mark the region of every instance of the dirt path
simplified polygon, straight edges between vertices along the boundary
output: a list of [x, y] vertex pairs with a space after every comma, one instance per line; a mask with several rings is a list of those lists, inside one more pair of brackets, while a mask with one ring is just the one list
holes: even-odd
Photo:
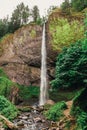
[[66, 111], [65, 109], [64, 112], [64, 114], [67, 118], [70, 114], [70, 112], [73, 101], [68, 101], [67, 103], [66, 101], [67, 107]]

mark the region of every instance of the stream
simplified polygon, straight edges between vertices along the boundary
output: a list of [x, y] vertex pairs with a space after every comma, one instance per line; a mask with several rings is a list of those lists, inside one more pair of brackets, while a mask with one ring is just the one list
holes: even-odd
[[42, 113], [42, 110], [38, 107], [39, 108], [35, 108], [30, 111], [32, 112], [21, 112], [19, 116], [18, 115], [17, 119], [14, 120], [14, 124], [18, 126], [19, 128], [19, 130], [48, 130], [50, 126], [51, 122], [45, 119], [45, 118]]

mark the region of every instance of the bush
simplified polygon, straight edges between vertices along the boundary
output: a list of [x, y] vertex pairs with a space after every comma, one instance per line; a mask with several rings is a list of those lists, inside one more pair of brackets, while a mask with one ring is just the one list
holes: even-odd
[[45, 111], [45, 115], [47, 119], [55, 121], [59, 120], [61, 116], [62, 118], [63, 114], [63, 110], [67, 108], [67, 106], [65, 102], [63, 101], [61, 102], [60, 102], [51, 107], [46, 113]]
[[81, 130], [79, 129], [83, 130], [87, 130], [87, 88], [82, 90], [81, 90], [74, 99], [73, 102], [72, 108], [71, 109], [71, 113], [70, 111], [71, 115], [73, 115], [76, 119], [76, 130]]
[[17, 86], [19, 87], [19, 96], [24, 100], [29, 101], [29, 99], [34, 98], [38, 98], [39, 96], [39, 87], [33, 86], [28, 86], [21, 85]]
[[68, 48], [64, 48], [62, 52], [62, 53], [59, 54], [57, 58], [55, 74], [55, 78], [51, 83], [52, 87], [55, 88], [63, 87], [64, 88], [72, 88], [74, 89], [79, 87], [86, 86], [87, 82], [86, 83], [87, 75], [87, 39], [84, 39], [77, 42], [77, 43], [72, 45]]
[[4, 95], [5, 97], [9, 97], [11, 87], [12, 87], [14, 83], [12, 81], [5, 77], [0, 77], [0, 95]]
[[67, 46], [66, 47], [70, 46], [71, 43], [74, 43], [78, 40], [84, 37], [84, 26], [79, 22], [75, 20], [70, 23], [65, 17], [65, 19], [63, 18], [59, 18], [57, 19], [53, 20], [55, 21], [51, 21], [49, 26], [52, 37], [52, 44], [53, 48], [59, 51], [61, 51], [63, 47]]
[[86, 113], [82, 111], [81, 111], [77, 118], [77, 130], [81, 130], [79, 129], [83, 130], [87, 130], [87, 113]]
[[18, 111], [14, 105], [10, 103], [11, 102], [7, 100], [4, 96], [0, 96], [0, 114], [1, 114], [10, 120], [12, 120], [17, 116], [18, 112]]

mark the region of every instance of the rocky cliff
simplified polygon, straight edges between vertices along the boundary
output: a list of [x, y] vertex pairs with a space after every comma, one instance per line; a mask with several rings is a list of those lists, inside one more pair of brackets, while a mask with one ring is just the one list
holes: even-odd
[[[29, 85], [39, 85], [40, 83], [40, 76], [41, 58], [41, 52], [42, 34], [42, 26], [37, 26], [39, 25], [30, 24], [32, 25], [27, 25], [23, 27], [18, 30], [13, 34], [8, 35], [3, 39], [2, 40], [0, 46], [0, 67], [2, 67], [5, 71], [11, 80], [20, 84]], [[49, 81], [53, 76], [54, 68], [54, 63], [56, 55], [56, 52], [54, 51], [53, 50], [49, 41], [50, 41], [50, 37], [48, 32], [48, 28], [47, 26], [46, 37], [47, 55], [47, 61], [48, 77]]]

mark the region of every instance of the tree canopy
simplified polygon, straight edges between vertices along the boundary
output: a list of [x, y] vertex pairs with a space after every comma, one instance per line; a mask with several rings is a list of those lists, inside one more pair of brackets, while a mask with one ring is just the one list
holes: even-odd
[[80, 11], [86, 8], [87, 6], [87, 0], [71, 0], [71, 4], [72, 8], [73, 8], [77, 11]]
[[51, 83], [54, 89], [55, 88], [61, 88], [59, 87], [68, 88], [76, 88], [84, 86], [82, 87], [84, 87], [87, 82], [87, 39], [83, 39], [85, 40], [81, 40], [77, 42], [75, 43], [77, 44], [70, 45], [72, 46], [68, 48], [64, 48], [62, 52], [62, 54], [61, 52], [57, 58], [55, 74], [55, 81], [54, 79]]
[[74, 43], [78, 40], [84, 37], [84, 27], [79, 21], [75, 20], [71, 22], [68, 22], [68, 19], [64, 18], [58, 18], [57, 20], [53, 21], [50, 22], [50, 30], [52, 37], [52, 44], [54, 48], [55, 49], [59, 51], [61, 51], [63, 47], [68, 46], [72, 43]]
[[35, 5], [32, 10], [32, 15], [34, 23], [35, 22], [37, 22], [37, 21], [40, 17], [39, 10], [37, 5]]

